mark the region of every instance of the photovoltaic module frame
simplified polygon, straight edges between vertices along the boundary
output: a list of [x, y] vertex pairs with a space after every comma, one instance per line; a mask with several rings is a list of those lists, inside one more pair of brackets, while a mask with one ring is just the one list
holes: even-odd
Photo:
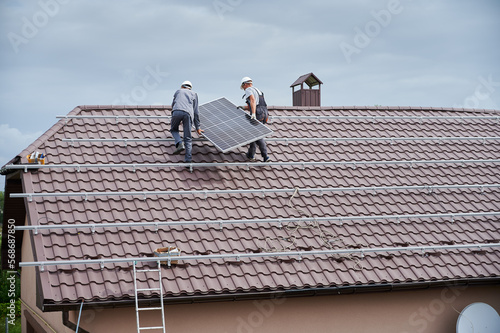
[[251, 120], [249, 114], [235, 105], [223, 97], [216, 100], [203, 104], [199, 106], [200, 127], [204, 131], [203, 136], [215, 145], [217, 149], [224, 153], [265, 137], [273, 133], [273, 131], [257, 120]]

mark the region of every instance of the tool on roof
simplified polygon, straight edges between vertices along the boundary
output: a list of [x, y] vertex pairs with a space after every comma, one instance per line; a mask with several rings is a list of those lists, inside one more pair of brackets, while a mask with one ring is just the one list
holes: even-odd
[[45, 164], [45, 161], [46, 155], [37, 151], [26, 156], [28, 160], [28, 163], [33, 164]]
[[177, 264], [179, 260], [174, 260], [170, 259], [173, 257], [177, 257], [181, 255], [181, 251], [176, 247], [172, 246], [168, 247], [165, 247], [154, 250], [154, 256], [157, 257], [161, 257], [166, 259], [167, 260], [162, 260], [160, 261], [162, 265], [168, 264], [169, 268], [171, 264]]

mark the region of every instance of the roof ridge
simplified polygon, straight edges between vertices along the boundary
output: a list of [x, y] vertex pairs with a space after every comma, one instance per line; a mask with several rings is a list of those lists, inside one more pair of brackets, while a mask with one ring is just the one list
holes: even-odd
[[93, 110], [97, 110], [116, 109], [114, 110], [123, 109], [146, 109], [144, 110], [151, 109], [167, 109], [171, 108], [171, 105], [81, 105], [77, 107], [79, 108], [83, 111]]
[[294, 111], [309, 110], [354, 110], [389, 111], [435, 111], [448, 112], [479, 113], [500, 113], [500, 109], [482, 109], [466, 108], [444, 107], [416, 106], [279, 106], [268, 106], [268, 109], [273, 110], [290, 110]]
[[[391, 105], [384, 106], [378, 105], [370, 106], [372, 105], [330, 106], [297, 106], [275, 105], [269, 105], [268, 108], [274, 110], [298, 110], [296, 111], [305, 110], [363, 110], [384, 111], [399, 110], [403, 111], [407, 110], [414, 111], [441, 111], [445, 112], [447, 111], [472, 113], [470, 112], [479, 113], [500, 113], [500, 109], [461, 108], [459, 107], [444, 107], [422, 106], [389, 106]], [[170, 109], [172, 105], [79, 105], [75, 109], [80, 109], [81, 111], [115, 109], [113, 110], [128, 109], [139, 109], [143, 110], [154, 109]]]

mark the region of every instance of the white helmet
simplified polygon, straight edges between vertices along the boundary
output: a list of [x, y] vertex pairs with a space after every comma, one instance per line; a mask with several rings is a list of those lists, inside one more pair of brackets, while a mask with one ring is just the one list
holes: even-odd
[[252, 83], [252, 79], [249, 77], [243, 77], [241, 80], [240, 88], [243, 89], [242, 87], [244, 83]]
[[184, 81], [181, 85], [181, 87], [183, 87], [187, 88], [192, 89], [192, 85], [191, 82], [186, 80], [187, 81]]

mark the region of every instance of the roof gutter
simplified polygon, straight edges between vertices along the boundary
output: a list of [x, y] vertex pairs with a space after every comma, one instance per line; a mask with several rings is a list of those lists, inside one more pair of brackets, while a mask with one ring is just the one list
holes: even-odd
[[[228, 294], [217, 294], [188, 296], [164, 297], [164, 305], [186, 304], [216, 302], [224, 302], [279, 298], [300, 297], [304, 297], [352, 294], [370, 292], [384, 292], [410, 290], [419, 290], [442, 287], [465, 287], [477, 285], [492, 285], [500, 283], [500, 276], [496, 277], [478, 278], [469, 279], [427, 281], [417, 282], [375, 284], [354, 285], [282, 290], [269, 291], [243, 292]], [[86, 302], [88, 308], [102, 308], [135, 307], [135, 299], [129, 299], [125, 300], [90, 301]], [[78, 310], [81, 303], [47, 304], [44, 305], [44, 312], [63, 311]], [[140, 299], [139, 304], [146, 306], [153, 305], [158, 302], [158, 299]]]
[[62, 321], [63, 325], [78, 333], [90, 333], [80, 327], [78, 327], [78, 332], [77, 329], [77, 325], [69, 320], [69, 311], [67, 310], [63, 310], [62, 313]]

